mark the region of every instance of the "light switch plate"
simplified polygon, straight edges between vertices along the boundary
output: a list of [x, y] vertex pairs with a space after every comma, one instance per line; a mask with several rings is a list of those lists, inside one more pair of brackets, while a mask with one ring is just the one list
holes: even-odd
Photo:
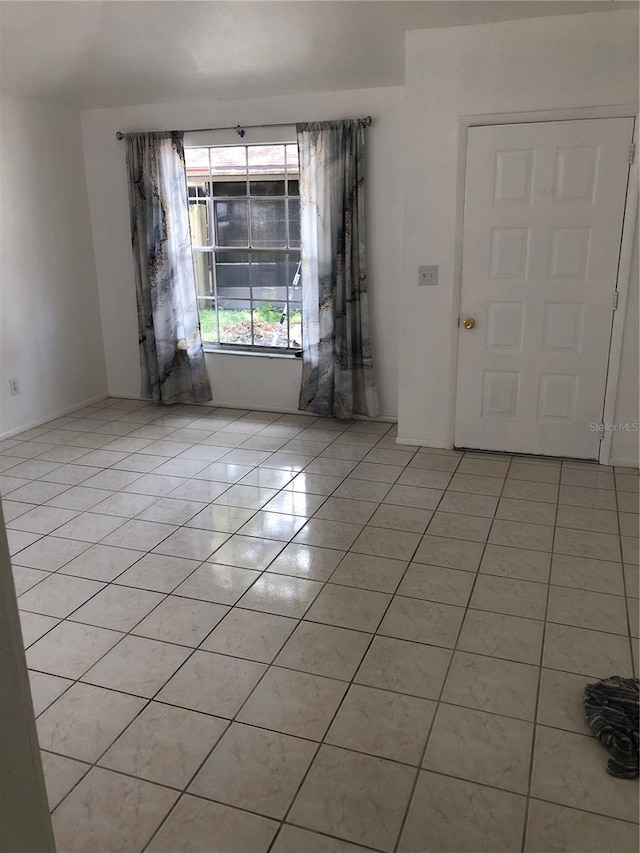
[[419, 266], [418, 271], [419, 274], [418, 279], [418, 284], [421, 286], [436, 286], [438, 282], [438, 265], [426, 265], [424, 266]]

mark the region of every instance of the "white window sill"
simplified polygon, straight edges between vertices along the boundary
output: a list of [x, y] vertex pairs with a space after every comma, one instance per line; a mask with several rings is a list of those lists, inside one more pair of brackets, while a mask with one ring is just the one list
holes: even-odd
[[301, 361], [301, 358], [292, 353], [287, 353], [247, 351], [232, 349], [227, 349], [216, 347], [208, 347], [204, 344], [204, 351], [206, 355], [213, 354], [220, 354], [247, 357], [257, 357], [259, 358], [295, 360]]

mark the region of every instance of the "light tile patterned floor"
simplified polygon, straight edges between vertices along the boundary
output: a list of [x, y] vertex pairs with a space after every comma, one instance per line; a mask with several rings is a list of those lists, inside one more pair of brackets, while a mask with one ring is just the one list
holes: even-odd
[[394, 427], [380, 423], [343, 424], [309, 417], [191, 407], [163, 408], [136, 401], [110, 399], [0, 443], [0, 477], [58, 853], [176, 853], [353, 853], [370, 850], [394, 853], [636, 853], [638, 784], [606, 775], [606, 753], [590, 735], [580, 709], [584, 683], [616, 673], [629, 676], [637, 664], [638, 608], [638, 471], [555, 461], [396, 446]]

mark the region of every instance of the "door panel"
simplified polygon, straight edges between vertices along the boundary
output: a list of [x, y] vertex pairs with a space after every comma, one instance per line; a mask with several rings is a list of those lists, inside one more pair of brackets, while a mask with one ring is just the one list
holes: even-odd
[[460, 328], [455, 431], [455, 446], [504, 451], [597, 459], [600, 434], [588, 427], [602, 418], [617, 271], [634, 121], [630, 118], [549, 122], [469, 128], [463, 242], [461, 318], [474, 318], [474, 328]]

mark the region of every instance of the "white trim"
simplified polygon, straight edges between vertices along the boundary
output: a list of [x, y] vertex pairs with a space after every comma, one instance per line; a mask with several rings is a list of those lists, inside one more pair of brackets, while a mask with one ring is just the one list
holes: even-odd
[[[452, 441], [447, 446], [454, 447], [459, 341], [460, 330], [458, 320], [461, 311], [464, 210], [466, 183], [466, 158], [468, 143], [468, 131], [470, 127], [491, 125], [614, 118], [631, 118], [635, 120], [633, 141], [637, 143], [638, 125], [637, 105], [622, 104], [607, 106], [571, 108], [525, 112], [459, 116], [458, 151], [454, 248], [450, 362], [451, 368], [449, 407], [449, 435]], [[638, 151], [630, 170], [622, 234], [621, 255], [616, 286], [620, 294], [618, 306], [614, 312], [607, 378], [605, 389], [605, 420], [610, 409], [613, 421], [621, 354], [622, 339], [630, 275], [635, 223], [638, 204]], [[600, 446], [598, 463], [608, 464], [612, 438], [612, 434], [606, 434]]]
[[[603, 423], [614, 423], [621, 361], [623, 336], [633, 260], [633, 250], [639, 198], [637, 154], [629, 169], [628, 186], [623, 223], [618, 273], [616, 285], [618, 300], [613, 316], [607, 377], [606, 382], [603, 415]], [[598, 460], [600, 464], [610, 465], [613, 431], [605, 431], [603, 439], [600, 443]], [[633, 137], [633, 144], [637, 143], [638, 131], [638, 121], [636, 120]]]
[[[104, 393], [89, 398], [37, 419], [29, 423], [0, 434], [0, 440], [10, 438], [21, 433], [40, 426], [58, 418], [90, 405], [95, 402], [102, 400], [114, 395]], [[139, 399], [131, 397], [130, 399]]]
[[184, 147], [237, 146], [272, 144], [297, 144], [296, 124], [292, 124], [270, 127], [252, 127], [240, 128], [245, 130], [245, 137], [240, 137], [236, 129], [226, 129], [198, 130], [186, 131], [184, 135]]
[[[152, 405], [153, 401], [151, 398], [143, 398], [138, 395], [135, 395], [126, 393], [122, 393], [108, 392], [103, 399], [112, 398], [115, 400], [134, 400]], [[201, 404], [204, 405], [209, 405], [207, 404]]]
[[415, 439], [411, 438], [397, 437], [395, 444], [402, 445], [424, 447], [429, 447], [437, 449], [445, 449], [449, 450], [453, 449], [450, 442], [430, 440]]
[[[245, 409], [249, 411], [261, 411], [286, 415], [300, 415], [321, 420], [324, 416], [315, 415], [314, 413], [291, 408], [287, 408], [260, 406], [254, 404], [236, 403], [233, 404], [215, 401], [207, 404], [195, 404], [210, 407], [237, 409]], [[367, 421], [376, 423], [380, 422], [393, 424], [397, 422], [397, 418], [390, 416], [381, 416], [374, 418], [369, 418], [365, 416], [354, 415], [353, 421]], [[336, 420], [333, 418], [328, 418], [328, 420]]]
[[312, 418], [318, 417], [312, 413], [291, 408], [256, 405], [243, 402], [239, 403], [222, 402], [215, 400], [208, 403], [193, 405], [214, 408], [243, 409], [250, 411], [261, 411], [279, 414], [294, 414]]
[[615, 457], [615, 456], [609, 459], [608, 465], [612, 466], [621, 467], [627, 467], [637, 469], [638, 467], [638, 458]]
[[[254, 403], [226, 403], [215, 400], [205, 403], [186, 403], [183, 405], [191, 405], [201, 408], [214, 408], [245, 409], [249, 411], [261, 411], [285, 415], [289, 414], [300, 415], [311, 418], [323, 418], [313, 413], [302, 411], [297, 409], [258, 405]], [[397, 423], [397, 416], [381, 416], [374, 418], [368, 418], [364, 416], [355, 415], [353, 420], [389, 423]], [[143, 402], [154, 403], [152, 399], [144, 399], [134, 395], [114, 392], [103, 396], [124, 399], [139, 400]], [[78, 404], [79, 408], [87, 404]], [[170, 407], [167, 407], [167, 412], [170, 413]], [[244, 356], [248, 353], [242, 353]]]
[[621, 104], [604, 106], [568, 108], [549, 110], [539, 110], [519, 112], [459, 116], [459, 122], [462, 128], [473, 126], [564, 121], [591, 119], [637, 117], [637, 104]]
[[203, 348], [205, 355], [232, 355], [236, 357], [242, 356], [255, 357], [270, 359], [283, 359], [301, 361], [301, 359], [295, 355], [293, 351], [285, 352], [287, 351], [280, 352], [272, 351], [262, 352], [254, 350], [242, 350], [226, 349], [215, 346], [208, 345], [203, 341]]

